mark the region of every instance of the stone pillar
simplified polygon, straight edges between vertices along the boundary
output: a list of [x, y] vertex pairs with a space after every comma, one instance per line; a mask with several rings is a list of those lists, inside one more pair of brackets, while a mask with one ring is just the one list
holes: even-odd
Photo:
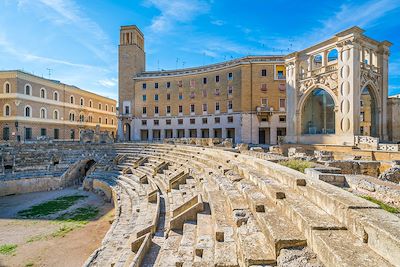
[[382, 105], [380, 117], [381, 119], [382, 130], [380, 134], [381, 139], [388, 140], [388, 127], [387, 123], [388, 117], [387, 118], [388, 92], [388, 74], [389, 70], [388, 63], [390, 54], [389, 49], [392, 44], [387, 41], [385, 41], [380, 44], [379, 49], [378, 60], [377, 64], [380, 69], [382, 79], [380, 83], [381, 88], [379, 88]]
[[[298, 134], [301, 134], [297, 130], [298, 121], [298, 117], [296, 113], [297, 109], [297, 95], [298, 93], [296, 87], [296, 68], [295, 66], [296, 62], [296, 58], [291, 58], [293, 59], [288, 60], [286, 64], [286, 83], [287, 105], [287, 134], [286, 141], [289, 143], [298, 143]], [[310, 72], [311, 66], [310, 68], [310, 61], [308, 69]]]

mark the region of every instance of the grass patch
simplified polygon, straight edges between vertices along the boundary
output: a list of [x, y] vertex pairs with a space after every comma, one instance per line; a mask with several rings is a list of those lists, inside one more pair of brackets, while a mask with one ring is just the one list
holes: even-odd
[[0, 254], [7, 255], [13, 254], [15, 251], [17, 247], [17, 245], [15, 244], [5, 244], [0, 246]]
[[60, 197], [50, 201], [33, 206], [30, 208], [25, 210], [19, 211], [17, 215], [24, 218], [36, 218], [50, 215], [66, 209], [73, 205], [78, 201], [83, 198], [85, 198], [88, 196], [80, 195], [69, 195], [71, 196], [66, 196]]
[[383, 202], [369, 196], [364, 196], [360, 196], [363, 198], [374, 203], [379, 205], [382, 209], [391, 213], [400, 213], [400, 209], [397, 208], [389, 205]]
[[97, 207], [89, 206], [85, 206], [87, 207], [82, 207], [75, 210], [69, 213], [64, 214], [57, 218], [58, 221], [81, 224], [87, 224], [90, 220], [94, 218], [98, 215], [99, 211]]
[[26, 242], [26, 243], [30, 243], [43, 240], [44, 239], [46, 239], [46, 236], [40, 235], [36, 235], [38, 236], [33, 236], [29, 238]]
[[26, 264], [25, 263], [25, 267], [30, 267], [34, 266], [34, 263], [30, 262]]
[[52, 237], [63, 237], [67, 234], [72, 231], [76, 228], [80, 226], [78, 225], [62, 225], [58, 230], [51, 234]]
[[281, 161], [277, 163], [284, 166], [285, 166], [298, 171], [304, 173], [306, 168], [311, 168], [315, 166], [315, 164], [311, 162], [302, 160], [289, 160], [287, 161]]

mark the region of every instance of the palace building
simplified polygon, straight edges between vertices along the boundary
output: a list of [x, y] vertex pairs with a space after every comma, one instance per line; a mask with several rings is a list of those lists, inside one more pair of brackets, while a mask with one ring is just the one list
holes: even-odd
[[339, 33], [327, 40], [301, 51], [292, 53], [286, 56], [250, 56], [216, 64], [168, 71], [146, 71], [145, 66], [144, 36], [136, 26], [122, 26], [120, 32], [119, 59], [119, 75], [120, 139], [150, 141], [168, 138], [196, 137], [205, 138], [209, 137], [232, 138], [236, 143], [267, 144], [277, 144], [280, 138], [289, 143], [353, 145], [357, 136], [366, 135], [388, 141], [388, 114], [387, 110], [388, 92], [388, 61], [390, 41], [379, 42], [364, 35], [362, 29], [354, 27]]
[[283, 56], [251, 56], [217, 64], [170, 71], [145, 71], [144, 36], [136, 26], [121, 26], [119, 53], [119, 94], [120, 120], [120, 138], [126, 140], [152, 141], [167, 138], [200, 137], [231, 138], [236, 142], [241, 142], [263, 144], [277, 144], [279, 137], [286, 135], [286, 95], [285, 74], [286, 70]]
[[10, 140], [23, 141], [36, 140], [42, 138], [49, 139], [72, 140], [79, 140], [80, 130], [94, 129], [99, 128], [100, 131], [109, 133], [116, 137], [117, 126], [116, 107], [116, 101], [81, 89], [61, 82], [40, 77], [21, 71], [0, 71], [0, 116], [1, 140]]

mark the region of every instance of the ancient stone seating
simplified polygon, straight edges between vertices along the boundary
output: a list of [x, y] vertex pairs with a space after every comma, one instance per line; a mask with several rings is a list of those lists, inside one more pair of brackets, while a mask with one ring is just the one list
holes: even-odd
[[[156, 186], [165, 202], [160, 209], [160, 219], [155, 233], [151, 236], [146, 236], [146, 248], [140, 251], [143, 255], [141, 263], [146, 267], [155, 264], [159, 266], [232, 266], [275, 265], [282, 249], [294, 247], [310, 247], [317, 255], [320, 261], [327, 266], [397, 266], [400, 249], [400, 218], [381, 210], [378, 206], [322, 181], [311, 178], [279, 165], [247, 155], [229, 152], [219, 149], [180, 145], [156, 144], [115, 144], [117, 154], [132, 155], [132, 176]], [[144, 159], [139, 166], [135, 167], [135, 160]], [[156, 254], [154, 247], [160, 248]]]

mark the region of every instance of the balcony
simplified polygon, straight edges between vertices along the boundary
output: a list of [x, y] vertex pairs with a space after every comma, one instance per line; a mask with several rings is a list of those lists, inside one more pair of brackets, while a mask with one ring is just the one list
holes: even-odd
[[133, 114], [131, 113], [128, 113], [124, 114], [120, 114], [119, 117], [123, 119], [124, 118], [132, 118]]
[[277, 76], [276, 74], [275, 80], [285, 80], [286, 79], [286, 75], [282, 75], [278, 74]]

